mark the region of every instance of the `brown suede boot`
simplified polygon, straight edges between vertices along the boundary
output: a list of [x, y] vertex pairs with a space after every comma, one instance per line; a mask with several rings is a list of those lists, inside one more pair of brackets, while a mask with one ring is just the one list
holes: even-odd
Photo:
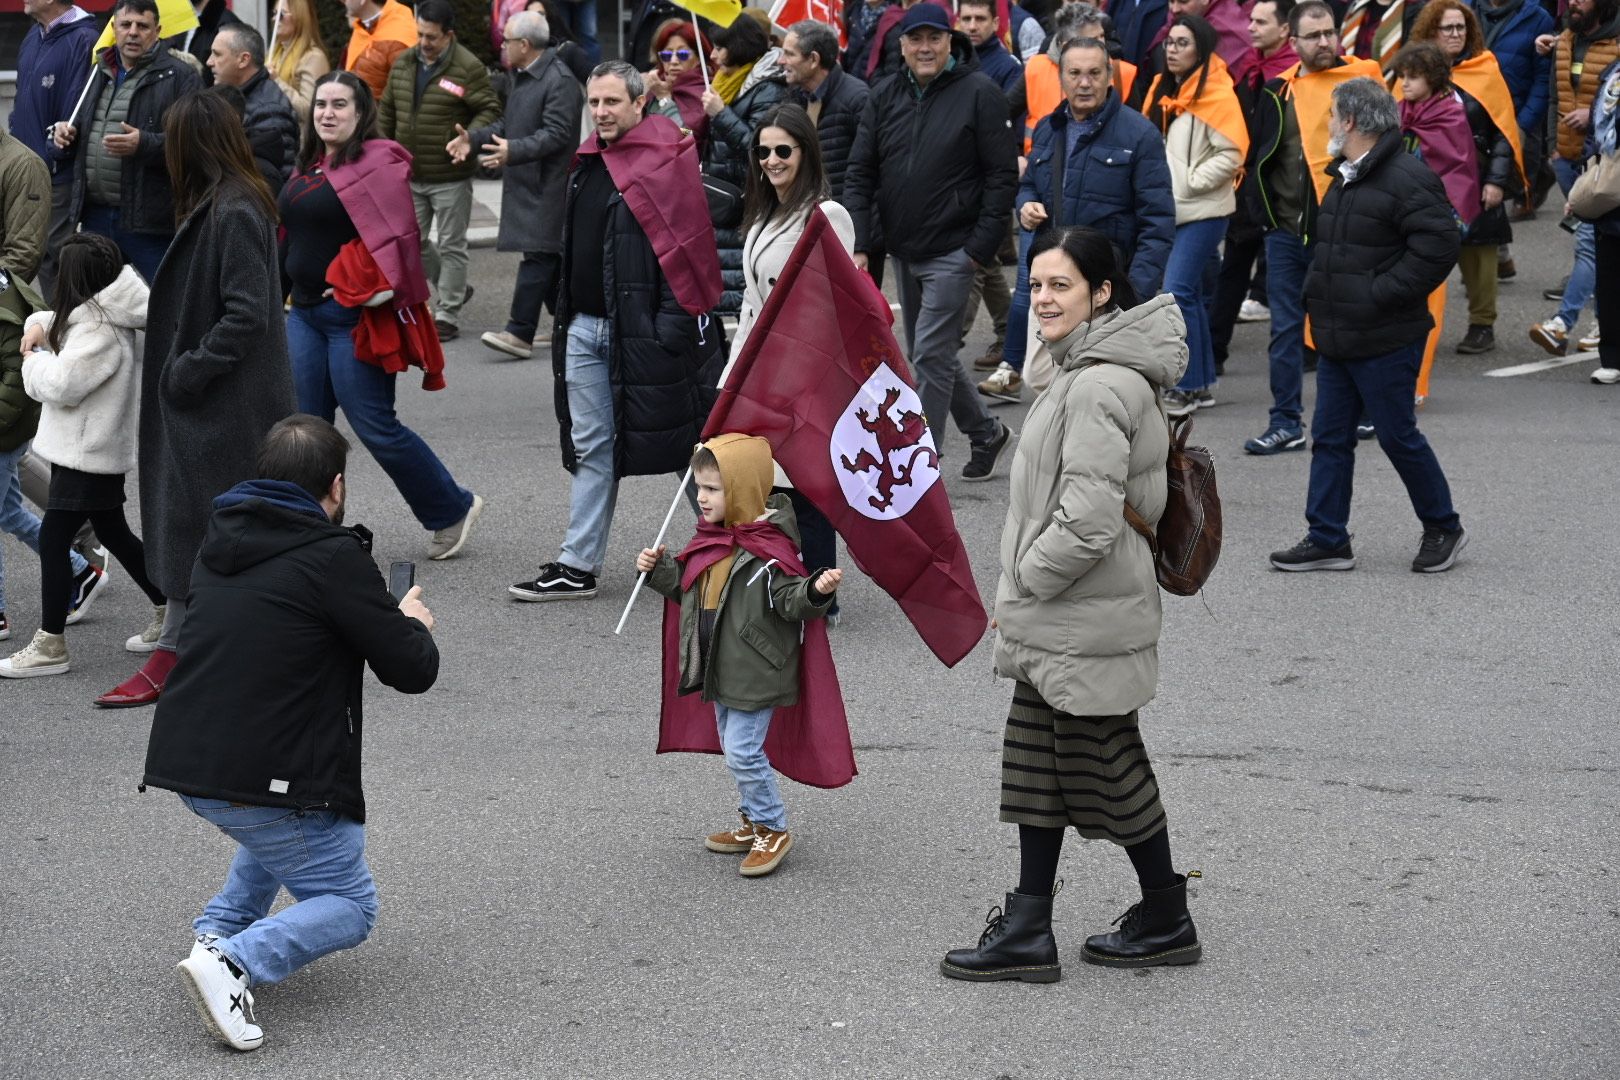
[[741, 815], [741, 824], [737, 827], [709, 835], [704, 842], [706, 848], [711, 851], [730, 854], [738, 854], [750, 851], [754, 842], [756, 827], [745, 815]]
[[739, 871], [742, 876], [753, 877], [765, 876], [775, 871], [793, 844], [792, 835], [786, 831], [777, 832], [755, 824], [755, 835], [750, 852], [741, 863]]

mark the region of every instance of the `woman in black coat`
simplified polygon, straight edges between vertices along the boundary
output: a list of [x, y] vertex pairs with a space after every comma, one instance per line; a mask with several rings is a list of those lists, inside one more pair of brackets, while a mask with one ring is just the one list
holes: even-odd
[[139, 452], [140, 504], [148, 577], [167, 598], [162, 634], [143, 669], [95, 702], [104, 707], [128, 707], [155, 703], [173, 667], [192, 573], [215, 497], [255, 474], [255, 461], [263, 436], [274, 423], [295, 411], [276, 252], [274, 204], [235, 113], [218, 95], [195, 93], [179, 99], [164, 116], [165, 156], [180, 225], [152, 283], [142, 367]]

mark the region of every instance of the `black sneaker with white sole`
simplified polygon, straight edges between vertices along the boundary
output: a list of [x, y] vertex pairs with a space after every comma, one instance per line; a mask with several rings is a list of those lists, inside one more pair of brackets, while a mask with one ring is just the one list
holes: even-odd
[[1001, 423], [999, 435], [988, 443], [972, 447], [970, 459], [963, 469], [961, 475], [963, 480], [973, 482], [986, 481], [991, 479], [999, 459], [1010, 443], [1012, 431], [1008, 425]]
[[69, 602], [69, 612], [66, 618], [66, 625], [75, 625], [85, 617], [95, 599], [104, 589], [110, 580], [108, 572], [88, 562], [86, 568], [73, 579]]
[[1278, 570], [1298, 572], [1323, 570], [1346, 571], [1355, 569], [1356, 561], [1349, 541], [1335, 549], [1319, 546], [1308, 537], [1289, 549], [1273, 552], [1270, 556], [1271, 565]]
[[1467, 542], [1466, 532], [1460, 527], [1450, 532], [1431, 526], [1425, 526], [1419, 552], [1413, 561], [1411, 570], [1421, 573], [1435, 573], [1447, 571], [1453, 566]]
[[535, 579], [519, 582], [509, 587], [509, 594], [517, 600], [529, 602], [586, 599], [594, 597], [597, 591], [597, 583], [595, 575], [555, 562], [543, 565]]

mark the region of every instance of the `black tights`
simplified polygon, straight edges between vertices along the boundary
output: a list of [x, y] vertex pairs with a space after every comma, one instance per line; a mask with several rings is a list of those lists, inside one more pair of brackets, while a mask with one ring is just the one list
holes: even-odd
[[143, 545], [128, 528], [121, 506], [103, 510], [89, 511], [47, 509], [42, 519], [39, 537], [42, 586], [42, 606], [41, 627], [46, 633], [63, 634], [73, 582], [69, 550], [79, 528], [88, 519], [100, 541], [117, 560], [136, 585], [155, 606], [165, 603], [165, 597], [146, 578]]
[[[1058, 863], [1066, 829], [1020, 825], [1020, 879], [1017, 891], [1027, 895], [1050, 896], [1055, 886]], [[1163, 889], [1175, 885], [1177, 880], [1172, 861], [1167, 826], [1147, 839], [1126, 848], [1143, 890]]]

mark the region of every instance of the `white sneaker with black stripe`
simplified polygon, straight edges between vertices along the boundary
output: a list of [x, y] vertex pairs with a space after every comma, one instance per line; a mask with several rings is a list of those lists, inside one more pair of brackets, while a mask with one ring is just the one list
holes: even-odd
[[528, 602], [541, 602], [559, 600], [572, 600], [593, 598], [597, 591], [597, 583], [595, 575], [555, 562], [543, 565], [535, 579], [518, 582], [509, 587], [509, 595], [518, 600]]
[[263, 1044], [264, 1034], [253, 1014], [254, 1000], [245, 977], [215, 945], [211, 935], [199, 935], [189, 956], [177, 965], [178, 972], [198, 1012], [213, 1034], [228, 1045], [240, 1051], [251, 1051]]

